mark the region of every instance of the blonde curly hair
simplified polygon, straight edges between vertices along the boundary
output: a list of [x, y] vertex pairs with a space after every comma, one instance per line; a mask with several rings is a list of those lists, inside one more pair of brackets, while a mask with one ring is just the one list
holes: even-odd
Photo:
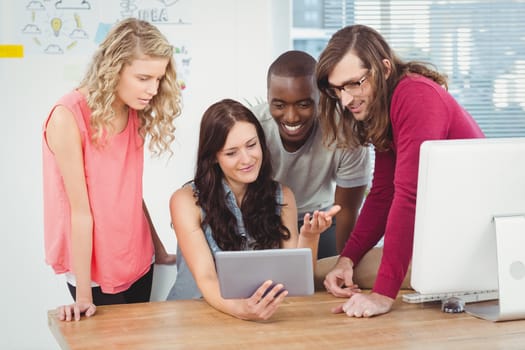
[[111, 129], [111, 122], [115, 115], [112, 105], [116, 97], [116, 90], [120, 77], [120, 73], [125, 64], [130, 64], [135, 59], [146, 56], [169, 59], [165, 74], [159, 83], [158, 92], [152, 99], [146, 109], [137, 111], [140, 122], [139, 133], [143, 138], [149, 137], [149, 150], [155, 155], [159, 155], [167, 151], [171, 154], [170, 144], [174, 139], [174, 119], [181, 113], [181, 97], [175, 69], [174, 49], [160, 31], [153, 25], [147, 22], [133, 18], [128, 18], [117, 23], [109, 32], [106, 38], [100, 45], [94, 56], [86, 74], [80, 85], [88, 90], [87, 102], [92, 112], [90, 123], [92, 130], [91, 139], [95, 144], [103, 145], [105, 132]]

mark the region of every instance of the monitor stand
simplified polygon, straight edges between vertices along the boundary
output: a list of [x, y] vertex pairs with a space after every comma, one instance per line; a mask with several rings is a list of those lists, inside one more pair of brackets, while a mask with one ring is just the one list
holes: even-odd
[[488, 320], [495, 321], [505, 321], [510, 320], [525, 319], [525, 215], [517, 215], [515, 216], [498, 216], [494, 218], [496, 232], [497, 254], [498, 270], [499, 302], [485, 302], [481, 303], [467, 304], [465, 308], [466, 312], [474, 316]]

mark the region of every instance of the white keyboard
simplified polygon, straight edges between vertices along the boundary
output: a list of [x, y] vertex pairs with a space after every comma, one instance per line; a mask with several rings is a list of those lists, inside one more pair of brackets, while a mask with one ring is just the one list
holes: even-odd
[[497, 290], [488, 290], [484, 291], [458, 292], [453, 292], [430, 294], [421, 294], [416, 292], [402, 295], [403, 302], [412, 303], [435, 302], [440, 301], [446, 299], [450, 297], [457, 297], [462, 299], [465, 303], [486, 301], [490, 300], [494, 300], [499, 298], [499, 294]]

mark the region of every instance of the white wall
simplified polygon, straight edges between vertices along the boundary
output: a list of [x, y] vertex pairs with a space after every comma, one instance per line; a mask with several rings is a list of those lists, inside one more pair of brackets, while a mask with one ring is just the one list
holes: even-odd
[[[0, 91], [2, 130], [0, 153], [0, 192], [2, 200], [0, 215], [1, 239], [0, 250], [2, 284], [0, 298], [1, 321], [0, 326], [0, 349], [57, 349], [58, 347], [47, 326], [47, 310], [71, 301], [63, 279], [54, 275], [44, 261], [42, 218], [41, 126], [51, 106], [60, 96], [78, 83], [69, 72], [83, 71], [90, 57], [76, 57], [74, 62], [68, 62], [68, 57], [28, 56], [22, 59], [0, 59]], [[184, 103], [183, 115], [177, 120], [176, 140], [173, 146], [174, 156], [170, 159], [147, 159], [144, 180], [145, 198], [162, 241], [171, 253], [176, 249], [175, 237], [169, 226], [168, 199], [172, 192], [192, 177], [200, 117], [207, 106], [221, 98], [229, 97], [249, 101], [266, 96], [266, 68], [278, 54], [290, 48], [289, 34], [290, 20], [289, 1], [273, 0], [191, 0], [193, 25], [190, 30], [190, 42], [192, 53], [190, 84]], [[18, 0], [2, 0], [0, 4], [0, 45], [13, 43], [15, 25], [9, 16]], [[163, 275], [156, 276], [156, 280], [173, 277], [174, 269], [162, 269]], [[165, 291], [156, 289], [155, 297], [160, 299]], [[168, 37], [174, 43], [178, 38]]]

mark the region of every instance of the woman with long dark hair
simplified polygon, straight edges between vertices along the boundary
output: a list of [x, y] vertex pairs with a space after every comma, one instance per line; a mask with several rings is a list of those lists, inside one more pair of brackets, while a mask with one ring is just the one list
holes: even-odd
[[262, 127], [251, 111], [238, 102], [227, 99], [215, 103], [206, 110], [201, 121], [196, 171], [194, 181], [175, 192], [170, 201], [171, 216], [179, 247], [177, 279], [167, 299], [183, 299], [203, 297], [212, 306], [221, 311], [242, 319], [267, 319], [275, 312], [287, 293], [281, 284], [277, 284], [267, 293], [272, 281], [265, 281], [249, 299], [225, 299], [221, 297], [212, 253], [222, 250], [243, 250], [311, 247], [313, 260], [317, 255], [317, 249], [320, 233], [331, 225], [332, 218], [341, 208], [336, 205], [326, 212], [315, 211], [312, 215], [306, 213], [304, 222], [299, 236], [297, 226], [297, 211], [294, 196], [289, 188], [274, 181], [271, 176], [271, 164]]

